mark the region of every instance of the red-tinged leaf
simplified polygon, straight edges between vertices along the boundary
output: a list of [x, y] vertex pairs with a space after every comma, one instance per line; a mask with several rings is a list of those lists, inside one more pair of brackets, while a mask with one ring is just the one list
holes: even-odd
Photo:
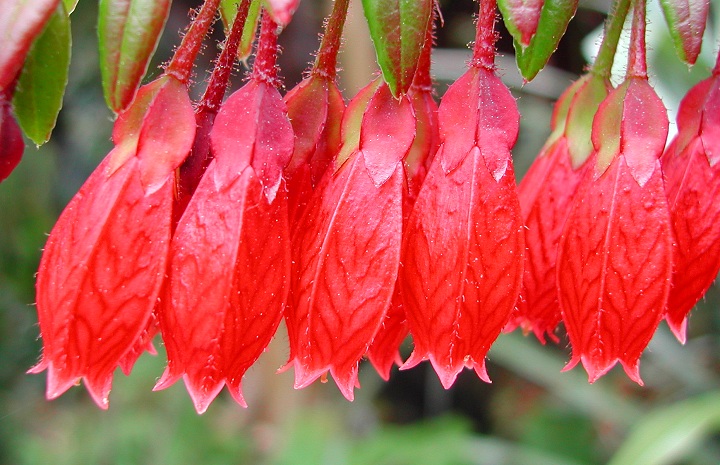
[[527, 47], [530, 43], [531, 39], [535, 34], [537, 30], [542, 8], [546, 0], [499, 0], [498, 5], [502, 14], [509, 32], [523, 47]]
[[620, 153], [600, 176], [592, 170], [588, 171], [576, 195], [561, 238], [558, 255], [558, 281], [561, 310], [572, 348], [572, 356], [566, 370], [582, 362], [592, 383], [620, 362], [630, 378], [641, 384], [639, 373], [639, 358], [662, 318], [668, 296], [672, 266], [672, 234], [660, 167], [657, 161], [653, 173], [642, 186], [638, 183], [626, 161], [625, 153]]
[[235, 154], [216, 154], [217, 158], [209, 166], [179, 223], [172, 244], [168, 294], [171, 310], [164, 312], [163, 336], [168, 350], [168, 368], [156, 388], [164, 388], [183, 375], [188, 390], [198, 412], [202, 414], [225, 384], [237, 402], [246, 407], [241, 388], [242, 376], [264, 350], [272, 338], [282, 317], [282, 310], [287, 295], [290, 263], [286, 200], [282, 190], [270, 205], [265, 197], [260, 180], [252, 168], [237, 157], [235, 176], [218, 175], [216, 171], [226, 169], [217, 161], [222, 157], [231, 157]]
[[682, 101], [678, 115], [679, 134], [661, 159], [675, 238], [673, 282], [668, 301], [666, 319], [670, 327], [681, 342], [685, 342], [687, 321], [687, 315], [713, 282], [720, 269], [720, 204], [716, 201], [720, 193], [720, 164], [709, 156], [708, 148], [716, 146], [706, 143], [706, 132], [711, 134], [713, 130], [717, 133], [720, 121], [716, 107], [720, 101], [720, 78], [716, 75], [695, 86]]
[[315, 187], [332, 161], [332, 157], [339, 152], [340, 140], [340, 128], [345, 105], [342, 95], [334, 82], [321, 76], [314, 74], [291, 90], [284, 98], [295, 135], [294, 153], [284, 172], [288, 189], [290, 223], [293, 228], [298, 223]]
[[72, 13], [74, 11], [77, 4], [79, 0], [63, 0], [63, 3], [68, 14], [68, 15]]
[[171, 0], [101, 0], [99, 6], [98, 32], [100, 60], [104, 95], [109, 108], [119, 113], [131, 103], [146, 72], [151, 58], [155, 50], [169, 13]]
[[514, 28], [518, 32], [513, 35], [517, 66], [525, 80], [530, 81], [542, 70], [557, 47], [577, 9], [578, 0], [544, 0], [540, 16], [535, 31], [528, 45], [523, 44], [522, 31], [508, 21], [509, 17], [504, 13], [503, 17], [508, 30], [512, 33]]
[[398, 282], [395, 289], [390, 307], [379, 329], [367, 351], [367, 355], [368, 359], [381, 377], [385, 381], [389, 380], [391, 370], [394, 365], [401, 366], [403, 362], [400, 354], [399, 347], [409, 334], [405, 313], [403, 306]]
[[403, 95], [409, 90], [416, 72], [431, 17], [434, 4], [433, 0], [363, 0], [363, 7], [377, 55], [377, 60], [385, 80], [394, 96]]
[[449, 173], [462, 163], [465, 156], [469, 154], [474, 146], [481, 146], [483, 158], [497, 180], [503, 177], [509, 160], [506, 156], [509, 147], [513, 146], [517, 138], [519, 127], [516, 103], [508, 89], [494, 73], [486, 69], [473, 67], [454, 83], [446, 93], [439, 108], [440, 136], [445, 148], [437, 154], [445, 172]]
[[26, 57], [24, 65], [18, 79], [13, 101], [13, 107], [19, 123], [25, 134], [38, 145], [47, 142], [56, 123], [57, 116], [62, 106], [62, 102], [68, 78], [71, 48], [71, 36], [70, 23], [63, 4], [59, 4], [57, 9], [46, 24], [42, 32], [36, 39]]
[[710, 0], [660, 0], [669, 31], [678, 55], [682, 60], [691, 65], [695, 63], [701, 49], [703, 36], [708, 17], [710, 6]]
[[52, 231], [41, 260], [37, 281], [37, 308], [44, 347], [42, 362], [31, 371], [48, 370], [47, 397], [51, 399], [60, 395], [82, 378], [95, 402], [102, 408], [107, 408], [113, 372], [147, 327], [165, 275], [172, 204], [172, 182], [167, 182], [149, 195], [141, 185], [138, 160], [134, 158], [111, 172], [109, 156], [95, 171], [64, 211]]
[[[417, 200], [406, 232], [401, 280], [404, 304], [411, 333], [415, 343], [414, 352], [402, 368], [409, 368], [424, 360], [430, 360], [444, 387], [449, 388], [463, 367], [473, 368], [481, 379], [489, 381], [485, 368], [485, 355], [507, 321], [518, 297], [522, 276], [524, 241], [520, 212], [511, 164], [500, 181], [496, 180], [481, 154], [483, 148], [474, 147], [455, 170], [446, 173], [439, 162], [433, 163]], [[441, 157], [448, 146], [442, 145], [437, 156]], [[509, 158], [509, 149], [505, 148], [505, 155]]]
[[7, 178], [19, 163], [23, 154], [25, 145], [23, 140], [21, 131], [13, 115], [11, 106], [0, 93], [0, 182]]
[[264, 0], [265, 6], [275, 22], [284, 27], [291, 22], [292, 17], [300, 2], [300, 0]]
[[4, 0], [0, 5], [0, 41], [3, 45], [0, 49], [0, 91], [7, 89], [15, 79], [23, 64], [26, 56], [34, 39], [40, 34], [44, 26], [58, 6], [60, 2], [59, 0]]
[[402, 225], [402, 200], [405, 178], [402, 162], [395, 161], [396, 169], [385, 183], [377, 187], [370, 176], [361, 152], [355, 152], [336, 173], [329, 172], [315, 193], [293, 240], [293, 299], [287, 319], [291, 351], [289, 364], [295, 367], [295, 384], [297, 388], [305, 387], [329, 370], [345, 398], [353, 400], [353, 389], [357, 384], [358, 363], [381, 325], [391, 301], [399, 267]]
[[[287, 110], [277, 89], [267, 83], [252, 80], [227, 100], [223, 106], [222, 112], [223, 118], [218, 117], [214, 125], [212, 143], [215, 155], [219, 158], [219, 166], [214, 175], [222, 178], [226, 176], [230, 179], [219, 179], [215, 182], [227, 182], [237, 176], [238, 157], [244, 164], [250, 164], [263, 186], [263, 191], [269, 202], [272, 202], [280, 186], [283, 170], [291, 158], [294, 144], [291, 124], [287, 116]], [[243, 121], [243, 131], [238, 130], [237, 121]]]

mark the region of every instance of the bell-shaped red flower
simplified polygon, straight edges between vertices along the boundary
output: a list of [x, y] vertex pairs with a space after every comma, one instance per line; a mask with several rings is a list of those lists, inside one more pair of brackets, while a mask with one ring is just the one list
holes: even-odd
[[[405, 198], [403, 230], [405, 230], [412, 207], [423, 183], [429, 167], [439, 145], [438, 108], [433, 96], [430, 68], [434, 26], [432, 20], [428, 26], [423, 50], [420, 57], [415, 77], [407, 95], [412, 104], [416, 121], [415, 139], [404, 161], [407, 175], [408, 194]], [[383, 379], [388, 380], [393, 364], [402, 365], [402, 360], [399, 349], [409, 332], [400, 292], [400, 285], [397, 281], [391, 306], [386, 315], [366, 354], [369, 360]]]
[[563, 319], [572, 347], [572, 357], [565, 370], [582, 361], [592, 383], [620, 362], [630, 378], [640, 384], [639, 359], [662, 318], [668, 296], [672, 266], [672, 234], [659, 159], [667, 138], [668, 124], [665, 106], [648, 83], [645, 65], [645, 19], [643, 2], [636, 2], [628, 77], [600, 106], [593, 123], [592, 140], [595, 150], [591, 163], [579, 187], [562, 234], [557, 261], [559, 296]]
[[720, 201], [720, 147], [720, 57], [711, 77], [703, 81], [691, 89], [680, 105], [677, 121], [679, 133], [661, 159], [675, 238], [673, 278], [665, 319], [678, 339], [684, 343], [686, 336], [687, 315], [713, 282], [720, 269]]
[[346, 399], [353, 399], [353, 389], [357, 384], [358, 364], [378, 330], [390, 304], [400, 262], [403, 198], [406, 194], [406, 178], [403, 161], [415, 137], [415, 120], [411, 103], [406, 96], [396, 100], [385, 83], [378, 79], [361, 91], [350, 103], [343, 119], [343, 146], [312, 198], [293, 238], [293, 279], [292, 302], [287, 320], [290, 343], [290, 365], [295, 367], [295, 387], [304, 387], [329, 371]]
[[168, 367], [155, 389], [166, 388], [182, 376], [198, 413], [203, 413], [225, 384], [238, 404], [245, 405], [241, 389], [242, 376], [269, 344], [280, 322], [287, 295], [290, 264], [286, 192], [281, 174], [293, 151], [293, 133], [282, 98], [276, 88], [275, 65], [277, 24], [265, 13], [263, 20], [260, 44], [251, 81], [227, 100], [216, 117], [210, 136], [213, 157], [178, 224], [171, 246], [166, 301], [161, 313], [161, 327], [168, 354]]
[[[171, 232], [171, 217], [175, 170], [188, 154], [194, 138], [195, 124], [192, 107], [185, 84], [173, 77], [166, 75], [140, 89], [134, 103], [119, 116], [113, 131], [114, 148], [94, 172], [64, 210], [51, 233], [43, 254], [37, 278], [37, 305], [43, 348], [42, 360], [31, 372], [48, 371], [47, 397], [51, 399], [60, 395], [82, 378], [89, 392], [100, 407], [107, 408], [113, 372], [123, 359], [131, 353], [148, 326], [164, 279]], [[134, 361], [132, 354], [125, 368]], [[140, 341], [144, 348], [149, 341]]]
[[294, 230], [301, 218], [314, 189], [340, 148], [340, 130], [342, 118], [345, 108], [345, 102], [336, 82], [336, 65], [343, 27], [348, 8], [349, 0], [336, 0], [334, 4], [331, 16], [326, 23], [325, 30], [318, 54], [309, 76], [288, 92], [284, 99], [288, 108], [288, 115], [291, 121], [295, 135], [295, 143], [293, 155], [284, 173], [287, 185], [290, 226]]
[[518, 297], [523, 270], [524, 237], [510, 151], [517, 138], [519, 119], [515, 100], [494, 71], [494, 37], [495, 2], [482, 2], [474, 55], [470, 70], [450, 87], [442, 99], [439, 110], [440, 146], [417, 199], [406, 231], [401, 274], [402, 298], [415, 348], [410, 358], [402, 368], [409, 368], [429, 358], [444, 387], [449, 388], [463, 367], [473, 368], [483, 380], [489, 381], [485, 368], [485, 355], [507, 321]]
[[585, 164], [592, 151], [590, 136], [593, 117], [600, 103], [607, 95], [610, 89], [609, 79], [593, 74], [589, 74], [582, 77], [566, 90], [555, 106], [552, 123], [553, 132], [538, 156], [518, 186], [518, 194], [526, 230], [525, 234], [527, 247], [522, 292], [515, 311], [505, 330], [510, 331], [519, 326], [525, 331], [532, 331], [539, 340], [544, 343], [546, 334], [554, 341], [559, 341], [554, 332], [561, 318], [557, 295], [556, 270], [557, 247], [572, 200], [583, 173]]

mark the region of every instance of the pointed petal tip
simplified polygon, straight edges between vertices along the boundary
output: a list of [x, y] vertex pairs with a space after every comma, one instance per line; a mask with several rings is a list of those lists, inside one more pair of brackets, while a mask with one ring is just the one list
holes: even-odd
[[226, 383], [229, 392], [231, 396], [235, 401], [238, 404], [243, 408], [248, 408], [248, 405], [244, 397], [239, 383], [235, 384], [228, 381]]
[[331, 367], [330, 372], [334, 380], [340, 391], [347, 400], [351, 402], [354, 400], [354, 389], [360, 387], [358, 379], [358, 372], [359, 362], [356, 362], [350, 369], [346, 368], [338, 370], [336, 367]]
[[639, 360], [637, 359], [631, 362], [627, 362], [620, 359], [620, 362], [626, 374], [629, 378], [640, 386], [644, 386], [644, 382], [642, 380], [640, 376], [639, 369]]
[[668, 316], [666, 316], [666, 321], [670, 329], [680, 344], [685, 345], [687, 340], [687, 317], [683, 318], [681, 322], [672, 319]]
[[423, 361], [427, 360], [427, 356], [419, 354], [417, 350], [413, 350], [410, 356], [403, 364], [399, 366], [399, 369], [403, 371], [413, 368], [419, 364]]
[[172, 372], [171, 368], [168, 366], [165, 370], [160, 379], [156, 383], [152, 390], [155, 391], [159, 391], [167, 388], [174, 384], [176, 381], [182, 377], [182, 374], [177, 374]]
[[211, 382], [209, 379], [201, 379], [199, 383], [195, 383], [189, 375], [185, 374], [183, 377], [184, 383], [193, 403], [197, 413], [202, 415], [207, 410], [209, 406], [221, 391], [225, 384], [224, 380]]

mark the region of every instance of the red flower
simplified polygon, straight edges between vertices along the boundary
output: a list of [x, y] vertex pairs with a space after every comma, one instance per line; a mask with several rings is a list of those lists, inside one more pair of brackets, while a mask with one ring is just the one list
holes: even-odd
[[602, 104], [594, 120], [592, 136], [595, 151], [592, 162], [577, 192], [562, 235], [557, 263], [559, 294], [563, 318], [572, 346], [572, 358], [565, 369], [570, 369], [581, 361], [593, 382], [608, 371], [619, 361], [630, 378], [641, 384], [638, 365], [640, 355], [650, 340], [663, 315], [668, 295], [671, 269], [672, 235], [659, 158], [664, 146], [668, 126], [665, 108], [644, 77], [632, 76], [610, 94]]
[[192, 107], [184, 84], [171, 76], [165, 76], [140, 89], [134, 102], [117, 120], [112, 137], [116, 145], [64, 210], [50, 235], [43, 254], [37, 278], [37, 308], [44, 347], [42, 360], [31, 372], [48, 371], [47, 397], [51, 399], [60, 395], [81, 378], [99, 407], [107, 408], [113, 372], [121, 362], [127, 371], [132, 364], [137, 343], [146, 348], [148, 342], [141, 337], [150, 323], [164, 277], [170, 237], [174, 181], [174, 171], [188, 154], [194, 137], [195, 123]]
[[409, 368], [429, 358], [445, 387], [449, 388], [463, 367], [473, 368], [483, 380], [489, 381], [485, 368], [485, 355], [507, 321], [518, 297], [522, 276], [524, 239], [510, 151], [517, 137], [519, 116], [514, 98], [494, 72], [494, 2], [482, 2], [474, 58], [471, 69], [449, 88], [441, 101], [439, 119], [441, 144], [415, 204], [405, 237], [401, 274], [402, 298], [416, 349], [402, 368]]
[[[410, 212], [426, 176], [428, 168], [439, 146], [439, 136], [437, 106], [432, 93], [432, 81], [430, 73], [430, 55], [433, 38], [433, 24], [431, 20], [424, 47], [413, 83], [409, 90], [408, 95], [413, 107], [416, 121], [415, 139], [404, 161], [407, 175], [408, 194], [405, 198], [403, 229], [405, 231]], [[402, 365], [399, 348], [409, 332], [400, 292], [400, 285], [397, 281], [391, 306], [366, 354], [369, 360], [383, 379], [388, 380], [393, 364]]]
[[411, 102], [405, 97], [395, 100], [387, 86], [378, 79], [360, 92], [349, 105], [343, 120], [343, 146], [334, 164], [316, 190], [293, 239], [293, 298], [287, 320], [290, 342], [290, 363], [295, 367], [296, 388], [304, 387], [329, 371], [344, 395], [351, 400], [357, 381], [358, 364], [378, 330], [390, 304], [399, 267], [404, 197], [406, 193], [406, 176], [402, 160], [408, 152], [415, 136], [415, 122]]
[[303, 214], [308, 201], [326, 169], [332, 161], [332, 157], [338, 152], [340, 144], [340, 125], [345, 107], [344, 100], [333, 78], [314, 73], [295, 87], [285, 96], [288, 112], [296, 136], [294, 153], [285, 173], [288, 188], [289, 215], [291, 227], [297, 226]]
[[228, 99], [216, 117], [210, 136], [213, 158], [178, 224], [171, 246], [166, 304], [161, 313], [161, 327], [168, 354], [168, 367], [155, 389], [166, 388], [184, 375], [185, 384], [198, 412], [203, 413], [225, 384], [235, 400], [245, 407], [241, 386], [242, 377], [270, 342], [282, 317], [282, 310], [287, 297], [290, 266], [287, 200], [281, 172], [290, 159], [293, 148], [293, 134], [282, 99], [275, 86], [276, 24], [264, 14], [260, 46], [252, 80]]
[[679, 134], [661, 159], [675, 238], [672, 284], [665, 319], [679, 340], [684, 343], [686, 335], [687, 315], [713, 282], [720, 269], [720, 204], [717, 200], [720, 196], [720, 107], [720, 59], [712, 76], [695, 86], [682, 101], [678, 115]]
[[568, 88], [556, 104], [552, 122], [553, 132], [538, 156], [518, 186], [518, 194], [526, 230], [525, 235], [527, 243], [523, 288], [514, 313], [505, 330], [510, 331], [519, 326], [525, 331], [533, 331], [537, 338], [544, 344], [546, 333], [554, 342], [559, 341], [554, 332], [561, 318], [557, 295], [556, 268], [557, 248], [565, 221], [575, 192], [584, 172], [583, 167], [592, 150], [590, 135], [593, 117], [600, 103], [609, 92], [610, 84], [608, 80], [593, 74], [587, 74]]

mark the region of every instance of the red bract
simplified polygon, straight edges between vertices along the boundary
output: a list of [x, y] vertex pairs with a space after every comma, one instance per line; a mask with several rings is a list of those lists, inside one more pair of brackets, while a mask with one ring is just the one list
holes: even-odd
[[494, 2], [482, 2], [474, 57], [471, 68], [447, 90], [439, 107], [440, 146], [417, 199], [406, 231], [401, 274], [402, 296], [415, 349], [403, 368], [412, 367], [429, 358], [444, 387], [449, 388], [463, 367], [473, 368], [483, 380], [489, 381], [485, 368], [485, 355], [507, 321], [517, 299], [522, 278], [524, 239], [510, 151], [517, 137], [519, 116], [514, 98], [494, 72]]
[[720, 67], [716, 66], [712, 77], [700, 83], [691, 90], [681, 104], [677, 119], [679, 134], [661, 159], [664, 173], [675, 239], [672, 285], [665, 317], [670, 327], [681, 342], [685, 342], [688, 313], [707, 290], [717, 275], [720, 268], [720, 204], [717, 200], [720, 196], [720, 108]]
[[291, 227], [297, 226], [312, 193], [340, 146], [340, 124], [345, 107], [343, 97], [333, 79], [314, 74], [288, 93], [285, 98], [296, 139], [294, 152], [291, 160], [285, 171], [288, 193], [289, 215]]
[[407, 98], [395, 99], [386, 84], [377, 80], [360, 92], [349, 105], [343, 120], [343, 147], [334, 164], [316, 190], [293, 239], [293, 298], [288, 320], [290, 344], [290, 365], [294, 366], [296, 387], [304, 387], [329, 370], [345, 397], [352, 401], [359, 360], [366, 352], [390, 305], [399, 265], [404, 196], [407, 191], [403, 161], [415, 136], [415, 121], [411, 104]]
[[184, 84], [170, 76], [165, 76], [140, 89], [135, 102], [118, 118], [113, 132], [114, 148], [67, 206], [51, 233], [44, 251], [37, 278], [37, 308], [44, 347], [42, 360], [31, 372], [48, 371], [47, 397], [51, 399], [60, 395], [81, 378], [99, 407], [107, 408], [113, 372], [121, 362], [127, 371], [134, 360], [137, 343], [146, 348], [148, 341], [141, 337], [149, 325], [165, 273], [170, 234], [175, 170], [190, 150], [195, 130], [193, 110]]
[[556, 266], [557, 247], [574, 194], [582, 177], [584, 164], [592, 150], [590, 139], [593, 114], [610, 89], [609, 80], [590, 74], [583, 77], [567, 89], [556, 105], [553, 117], [553, 133], [518, 186], [518, 194], [526, 230], [525, 234], [527, 247], [522, 291], [512, 318], [505, 330], [512, 330], [519, 326], [525, 331], [533, 331], [537, 338], [544, 343], [546, 334], [554, 341], [559, 341], [554, 331], [561, 318], [557, 297]]
[[610, 94], [602, 104], [594, 120], [592, 138], [595, 149], [594, 158], [577, 192], [561, 238], [557, 266], [560, 303], [564, 322], [572, 345], [572, 357], [566, 370], [582, 362], [592, 382], [608, 371], [619, 361], [630, 378], [639, 383], [639, 357], [651, 338], [662, 317], [668, 295], [671, 269], [672, 239], [667, 202], [665, 196], [659, 158], [664, 146], [668, 126], [665, 108], [644, 77], [632, 76]]
[[218, 114], [210, 134], [213, 158], [178, 224], [171, 247], [167, 293], [168, 301], [161, 314], [161, 327], [168, 354], [168, 366], [156, 389], [168, 387], [183, 375], [188, 390], [198, 412], [203, 413], [225, 384], [235, 400], [245, 407], [241, 386], [242, 377], [270, 342], [282, 317], [282, 311], [287, 296], [290, 265], [286, 192], [281, 174], [293, 151], [293, 133], [282, 98], [274, 85], [275, 23], [265, 14], [260, 48], [252, 80], [228, 99]]

